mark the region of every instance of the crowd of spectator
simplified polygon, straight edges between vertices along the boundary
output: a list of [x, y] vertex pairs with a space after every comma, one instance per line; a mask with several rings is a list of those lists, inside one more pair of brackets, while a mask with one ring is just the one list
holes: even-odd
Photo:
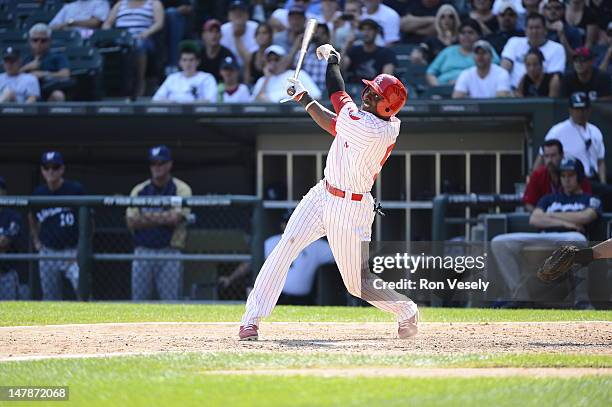
[[[302, 71], [312, 94], [323, 95], [325, 66], [314, 54], [315, 46], [328, 42], [342, 52], [342, 66], [349, 82], [359, 83], [360, 78], [371, 78], [380, 73], [396, 74], [412, 88], [443, 87], [451, 89], [446, 96], [479, 98], [506, 97], [549, 97], [566, 96], [577, 91], [586, 92], [593, 100], [611, 98], [612, 8], [608, 2], [600, 0], [268, 0], [233, 0], [209, 3], [195, 0], [79, 0], [64, 4], [52, 19], [27, 27], [29, 51], [6, 46], [3, 53], [4, 74], [0, 77], [0, 100], [7, 102], [62, 101], [71, 98], [71, 66], [65, 55], [54, 47], [54, 33], [73, 30], [86, 41], [98, 31], [115, 28], [126, 30], [133, 40], [129, 59], [124, 71], [124, 95], [133, 99], [153, 96], [154, 101], [175, 102], [217, 102], [276, 101], [269, 94], [278, 79], [292, 74], [307, 19], [314, 18], [319, 22]], [[196, 60], [195, 72], [185, 72], [186, 53]], [[509, 73], [510, 89], [496, 81], [503, 77], [497, 66]], [[480, 91], [473, 92], [466, 88], [466, 77], [479, 84]], [[35, 90], [27, 73], [35, 75], [41, 89]], [[482, 62], [490, 53], [491, 65], [485, 69]], [[425, 70], [424, 75], [409, 75], [415, 69]], [[200, 72], [207, 73], [205, 82]]]

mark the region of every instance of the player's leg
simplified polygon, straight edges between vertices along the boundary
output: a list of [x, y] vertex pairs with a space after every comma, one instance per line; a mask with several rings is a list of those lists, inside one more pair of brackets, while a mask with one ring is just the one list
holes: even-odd
[[371, 228], [375, 214], [373, 207], [369, 200], [362, 202], [357, 202], [338, 198], [330, 195], [325, 212], [325, 225], [329, 242], [344, 283], [350, 294], [362, 298], [374, 306], [384, 311], [395, 314], [398, 322], [406, 321], [414, 317], [417, 312], [417, 306], [412, 300], [394, 290], [386, 289], [374, 289], [372, 284], [365, 283], [375, 278], [369, 269], [367, 260], [368, 256], [368, 243], [371, 238]]
[[[159, 261], [159, 265], [156, 276], [155, 281], [160, 300], [176, 300], [180, 299], [182, 290], [182, 262], [179, 260], [166, 260], [164, 261]], [[176, 255], [180, 254], [180, 251], [176, 249], [165, 249], [162, 253], [170, 255]]]
[[322, 222], [322, 200], [325, 192], [323, 185], [319, 183], [311, 189], [298, 205], [291, 216], [281, 239], [264, 263], [257, 277], [253, 288], [247, 300], [245, 313], [242, 318], [242, 326], [253, 324], [257, 325], [260, 319], [269, 315], [277, 302], [285, 282], [290, 265], [304, 248], [314, 241], [324, 236], [325, 232]]
[[[134, 260], [132, 263], [132, 274], [131, 278], [132, 290], [132, 300], [149, 300], [152, 298], [153, 284], [153, 267], [154, 269], [153, 261], [147, 260]], [[147, 250], [143, 248], [136, 248], [133, 254], [140, 255], [147, 254]]]
[[[61, 265], [61, 261], [49, 259], [39, 261], [39, 267], [40, 281], [42, 293], [42, 300], [48, 300], [57, 301], [62, 299], [62, 287], [61, 272], [62, 274]], [[41, 254], [54, 254], [56, 251], [43, 247], [40, 251]]]
[[77, 249], [69, 249], [62, 252], [69, 256], [73, 256], [75, 260], [69, 260], [63, 261], [62, 266], [63, 271], [64, 269], [65, 276], [70, 282], [72, 288], [77, 298], [79, 298], [78, 282], [79, 276], [79, 267], [78, 263], [76, 259], [77, 255]]

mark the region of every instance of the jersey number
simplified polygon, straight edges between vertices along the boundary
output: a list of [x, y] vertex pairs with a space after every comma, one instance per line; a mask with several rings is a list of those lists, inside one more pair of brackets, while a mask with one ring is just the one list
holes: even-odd
[[63, 227], [73, 226], [74, 224], [74, 214], [70, 213], [61, 213], [60, 216], [60, 226]]
[[[382, 170], [382, 168], [389, 157], [395, 145], [395, 143], [390, 145], [389, 145], [386, 150], [385, 154], [380, 163], [381, 168]], [[374, 180], [375, 181], [379, 173], [376, 173], [373, 178]]]

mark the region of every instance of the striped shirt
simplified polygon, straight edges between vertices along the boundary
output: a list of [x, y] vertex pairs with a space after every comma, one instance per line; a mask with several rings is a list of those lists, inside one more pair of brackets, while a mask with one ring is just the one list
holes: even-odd
[[141, 7], [130, 7], [130, 0], [121, 0], [115, 24], [116, 28], [125, 28], [131, 35], [136, 36], [150, 28], [155, 23], [153, 4], [153, 0], [147, 0]]
[[332, 95], [331, 99], [337, 114], [335, 122], [335, 138], [329, 151], [324, 172], [325, 178], [334, 187], [347, 191], [358, 193], [365, 193], [370, 192], [376, 178], [395, 145], [400, 129], [400, 120], [393, 116], [389, 121], [383, 120], [370, 113], [359, 109], [346, 92], [337, 92]]

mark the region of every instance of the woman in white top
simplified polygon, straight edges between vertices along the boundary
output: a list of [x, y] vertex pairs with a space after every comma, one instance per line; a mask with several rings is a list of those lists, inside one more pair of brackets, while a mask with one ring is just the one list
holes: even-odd
[[[164, 9], [162, 3], [158, 0], [120, 0], [115, 4], [110, 13], [108, 18], [103, 25], [103, 29], [109, 29], [112, 27], [125, 29], [136, 39], [135, 53], [136, 81], [134, 90], [132, 94], [133, 97], [138, 97], [143, 95], [145, 90], [145, 78], [148, 55], [153, 54], [155, 50], [155, 43], [152, 36], [164, 27]], [[131, 81], [130, 74], [126, 80]]]

